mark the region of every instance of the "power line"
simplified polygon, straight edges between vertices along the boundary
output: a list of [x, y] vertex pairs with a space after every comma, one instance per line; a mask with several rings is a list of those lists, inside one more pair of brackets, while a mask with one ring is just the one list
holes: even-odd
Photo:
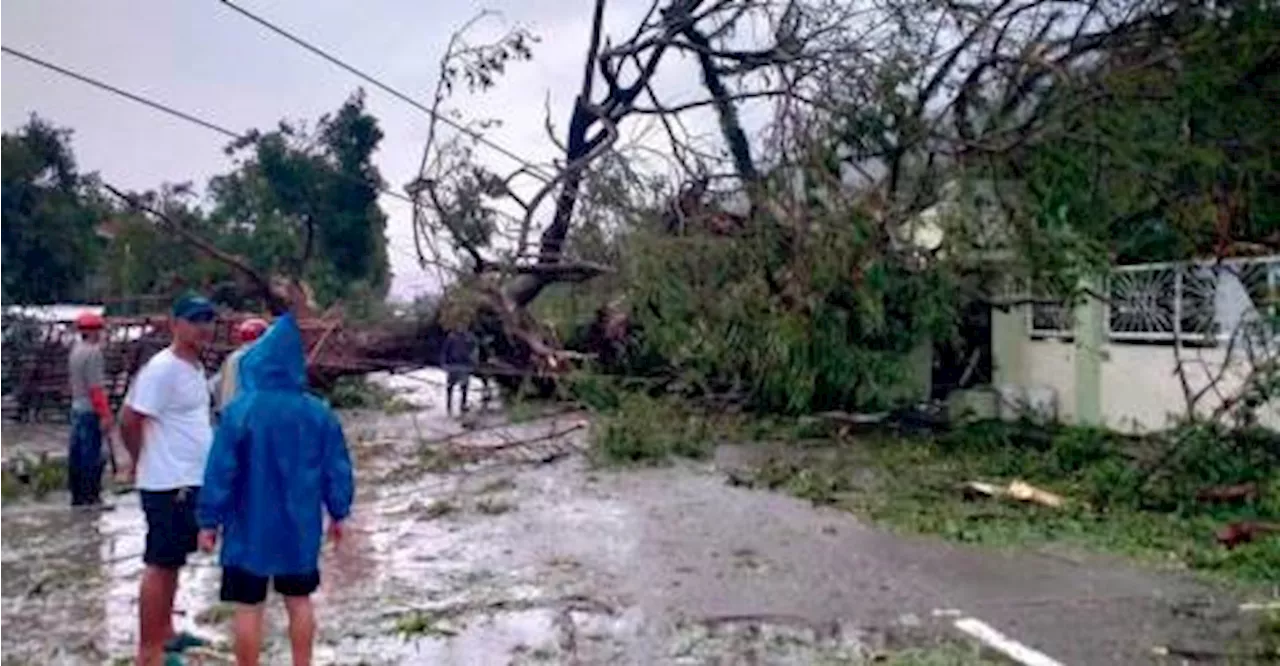
[[64, 68], [8, 46], [0, 46], [3, 53], [13, 56], [62, 75], [144, 105], [234, 139], [242, 138], [241, 134], [224, 127], [161, 103], [124, 90], [88, 76]]
[[[244, 135], [208, 120], [165, 104], [122, 89], [94, 78], [54, 64], [19, 50], [0, 45], [0, 49], [4, 54], [13, 56], [48, 70], [154, 109], [233, 139], [243, 139]], [[404, 202], [413, 205], [415, 200], [387, 186], [380, 186], [377, 191]], [[366, 182], [335, 170], [334, 174], [355, 182]]]
[[406, 94], [275, 24], [237, 5], [229, 0], [221, 0], [223, 4], [262, 26], [400, 100], [420, 111], [453, 128], [470, 136], [478, 142], [528, 168], [531, 174], [545, 182], [550, 182], [553, 178], [536, 165], [512, 151], [489, 139], [480, 133], [438, 113]]

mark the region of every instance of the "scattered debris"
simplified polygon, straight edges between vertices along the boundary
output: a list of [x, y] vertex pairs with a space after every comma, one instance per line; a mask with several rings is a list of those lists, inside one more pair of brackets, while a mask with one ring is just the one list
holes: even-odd
[[1242, 612], [1261, 612], [1280, 611], [1280, 601], [1272, 601], [1268, 602], [1247, 602], [1240, 605], [1238, 609]]
[[1065, 503], [1065, 499], [1061, 496], [1036, 487], [1020, 480], [1014, 480], [1006, 488], [983, 482], [971, 481], [963, 485], [961, 489], [966, 499], [975, 499], [979, 497], [989, 497], [996, 498], [1007, 497], [1024, 502], [1031, 502], [1054, 508], [1061, 508]]
[[984, 482], [970, 481], [961, 487], [962, 494], [966, 500], [973, 500], [982, 497], [1003, 497], [1006, 493], [1006, 489]]
[[487, 494], [509, 490], [513, 490], [516, 486], [513, 478], [506, 476], [490, 481], [486, 483], [477, 490], [475, 494]]
[[209, 625], [219, 625], [227, 622], [235, 615], [235, 609], [234, 605], [226, 603], [219, 603], [213, 605], [196, 615], [195, 620], [196, 624]]
[[1253, 541], [1258, 537], [1270, 534], [1280, 533], [1280, 524], [1251, 521], [1237, 521], [1229, 524], [1217, 533], [1217, 541], [1229, 550], [1243, 543], [1248, 543]]
[[441, 612], [425, 610], [412, 610], [398, 618], [395, 624], [395, 632], [406, 638], [425, 636], [448, 638], [459, 634], [459, 629], [445, 624], [446, 617]]
[[498, 515], [510, 512], [515, 509], [515, 504], [508, 500], [491, 498], [484, 498], [476, 503], [476, 510], [483, 514], [490, 515]]
[[207, 647], [195, 647], [187, 650], [183, 655], [188, 658], [188, 663], [197, 665], [208, 663], [231, 664], [235, 664], [235, 658], [233, 654], [217, 650]]
[[1065, 504], [1065, 500], [1061, 496], [1035, 487], [1022, 481], [1013, 481], [1008, 488], [1009, 495], [1018, 500], [1033, 502], [1054, 508], [1060, 508]]
[[1259, 497], [1260, 491], [1257, 483], [1251, 482], [1239, 484], [1206, 488], [1197, 493], [1196, 497], [1197, 501], [1208, 503], [1243, 503], [1256, 501]]
[[424, 518], [429, 520], [439, 518], [456, 512], [459, 508], [450, 501], [441, 499], [442, 500], [435, 500], [425, 507], [420, 507], [420, 515]]
[[1183, 644], [1185, 645], [1174, 645], [1156, 646], [1151, 650], [1156, 656], [1167, 657], [1175, 657], [1196, 662], [1220, 662], [1231, 659], [1248, 659], [1250, 663], [1260, 663], [1251, 660], [1262, 655], [1257, 654], [1236, 652], [1214, 648], [1206, 645]]

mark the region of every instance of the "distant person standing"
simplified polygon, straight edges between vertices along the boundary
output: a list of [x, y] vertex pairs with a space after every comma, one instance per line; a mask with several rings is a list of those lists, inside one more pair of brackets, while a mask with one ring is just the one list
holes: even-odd
[[237, 604], [234, 627], [237, 666], [254, 666], [259, 663], [262, 642], [264, 603], [270, 586], [285, 598], [294, 666], [310, 665], [316, 622], [310, 596], [321, 584], [318, 562], [324, 528], [324, 513], [329, 515], [329, 536], [335, 543], [342, 538], [342, 522], [351, 511], [354, 483], [351, 462], [339, 420], [325, 403], [307, 393], [303, 341], [294, 314], [285, 314], [240, 359], [240, 384], [235, 398], [227, 405], [219, 422], [198, 505], [201, 549], [213, 551], [221, 529], [222, 601]]
[[68, 371], [72, 398], [71, 407], [72, 426], [68, 456], [68, 480], [72, 506], [87, 506], [101, 504], [101, 489], [104, 460], [102, 453], [103, 437], [113, 426], [113, 419], [104, 385], [104, 361], [100, 343], [105, 324], [104, 319], [96, 313], [87, 312], [78, 316], [75, 322], [78, 336], [71, 349], [68, 362]]
[[243, 320], [235, 329], [234, 336], [238, 347], [227, 356], [220, 369], [210, 382], [214, 393], [214, 406], [216, 416], [232, 401], [238, 386], [238, 369], [240, 360], [251, 344], [267, 330], [269, 324], [264, 320], [256, 317]]
[[482, 371], [480, 378], [482, 385], [482, 405], [488, 405], [493, 397], [490, 376], [484, 369], [487, 367], [491, 360], [493, 354], [495, 342], [495, 338], [490, 332], [484, 332], [477, 339], [477, 346], [478, 366]]
[[173, 603], [177, 589], [179, 571], [197, 546], [196, 505], [213, 436], [208, 386], [200, 354], [213, 338], [215, 311], [209, 300], [198, 296], [185, 296], [174, 304], [171, 320], [172, 344], [149, 360], [136, 377], [126, 399], [121, 425], [125, 447], [131, 455], [147, 528], [139, 601], [139, 641], [137, 663], [141, 666], [158, 666], [165, 651], [176, 652], [203, 641], [187, 635], [175, 635], [172, 619]]
[[460, 387], [460, 410], [464, 412], [468, 411], [467, 401], [469, 380], [475, 368], [477, 349], [476, 337], [467, 329], [452, 330], [447, 336], [442, 346], [440, 364], [446, 373], [446, 409], [448, 414], [453, 414], [453, 394], [455, 386]]

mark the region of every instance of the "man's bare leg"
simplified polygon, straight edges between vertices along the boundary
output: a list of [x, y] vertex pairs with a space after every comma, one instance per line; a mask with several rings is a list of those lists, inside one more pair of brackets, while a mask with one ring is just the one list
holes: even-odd
[[147, 565], [141, 577], [139, 597], [139, 642], [137, 658], [137, 666], [159, 666], [163, 659], [165, 642], [174, 635], [172, 619], [172, 610], [178, 582], [179, 569]]
[[284, 596], [289, 623], [289, 634], [292, 652], [293, 666], [310, 666], [313, 645], [316, 629], [316, 625], [313, 606], [310, 597], [304, 596]]
[[237, 666], [258, 666], [260, 658], [263, 630], [264, 604], [249, 605], [245, 604], [238, 604], [233, 622], [234, 640], [234, 649]]

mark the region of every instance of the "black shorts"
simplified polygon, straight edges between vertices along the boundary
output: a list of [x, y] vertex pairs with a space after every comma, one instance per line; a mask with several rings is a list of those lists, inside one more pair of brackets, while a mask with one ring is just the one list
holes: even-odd
[[272, 577], [260, 576], [236, 567], [225, 567], [223, 570], [220, 593], [220, 599], [225, 602], [255, 605], [262, 603], [266, 599], [269, 581], [277, 593], [287, 597], [307, 597], [319, 587], [320, 576], [318, 571], [299, 575], [281, 575]]
[[199, 491], [198, 487], [162, 491], [140, 490], [141, 503], [147, 523], [144, 558], [144, 564], [168, 568], [179, 568], [185, 565], [189, 554], [197, 550], [198, 524], [196, 518], [196, 507]]

